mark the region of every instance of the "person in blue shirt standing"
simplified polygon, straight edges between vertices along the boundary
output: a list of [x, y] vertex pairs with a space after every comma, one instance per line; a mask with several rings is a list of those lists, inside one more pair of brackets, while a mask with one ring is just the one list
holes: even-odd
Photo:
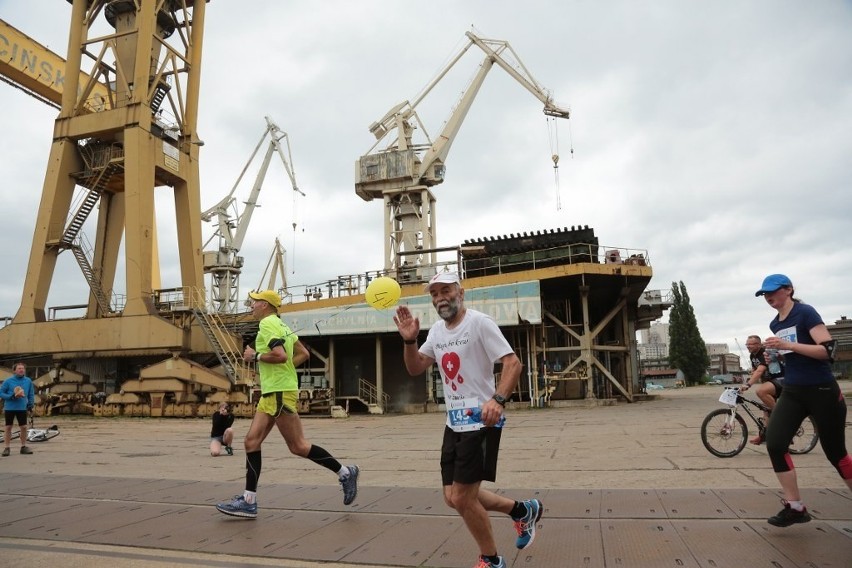
[[764, 341], [765, 349], [777, 349], [783, 357], [785, 365], [784, 386], [768, 424], [766, 438], [768, 454], [784, 495], [784, 509], [767, 520], [771, 525], [782, 527], [810, 521], [811, 517], [801, 500], [797, 478], [789, 450], [790, 441], [806, 417], [810, 415], [816, 424], [824, 454], [836, 469], [848, 487], [852, 490], [852, 459], [846, 450], [845, 435], [847, 409], [845, 400], [831, 369], [837, 342], [833, 340], [821, 317], [814, 308], [793, 297], [794, 289], [791, 280], [783, 274], [773, 274], [766, 277], [755, 296], [763, 296], [768, 304], [778, 312], [769, 325], [774, 335]]
[[27, 439], [27, 412], [32, 410], [34, 405], [34, 389], [32, 381], [26, 374], [26, 365], [22, 362], [18, 362], [13, 365], [14, 375], [4, 380], [0, 389], [0, 397], [4, 402], [5, 426], [4, 436], [5, 446], [1, 456], [5, 457], [10, 455], [11, 438], [13, 422], [17, 419], [20, 428], [21, 454], [33, 454], [32, 450], [26, 445]]

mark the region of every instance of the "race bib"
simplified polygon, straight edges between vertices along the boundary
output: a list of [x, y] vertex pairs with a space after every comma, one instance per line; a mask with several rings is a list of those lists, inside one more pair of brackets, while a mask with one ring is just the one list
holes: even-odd
[[[791, 327], [780, 330], [776, 333], [776, 336], [784, 340], [789, 341], [793, 343], [797, 343], [797, 331], [795, 326]], [[790, 350], [779, 350], [778, 353], [784, 355], [793, 352]]]
[[448, 415], [447, 424], [453, 431], [458, 432], [474, 431], [479, 430], [483, 426], [481, 422], [472, 420], [468, 412], [479, 408], [479, 401], [475, 398], [462, 398], [464, 399], [447, 400], [447, 413]]

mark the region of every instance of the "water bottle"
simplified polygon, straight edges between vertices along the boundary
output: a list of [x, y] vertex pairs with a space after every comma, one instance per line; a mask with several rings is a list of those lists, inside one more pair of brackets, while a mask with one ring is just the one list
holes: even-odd
[[778, 349], [767, 349], [766, 351], [769, 357], [768, 371], [772, 375], [776, 375], [782, 372], [781, 364], [778, 355]]
[[[482, 416], [480, 407], [473, 409], [468, 409], [465, 414], [474, 422], [482, 422]], [[502, 428], [505, 423], [505, 414], [504, 413], [493, 427]]]

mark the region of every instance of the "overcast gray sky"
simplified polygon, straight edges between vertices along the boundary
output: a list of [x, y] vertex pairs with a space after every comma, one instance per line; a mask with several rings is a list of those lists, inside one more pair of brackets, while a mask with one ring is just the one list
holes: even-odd
[[[583, 225], [593, 226], [602, 246], [647, 250], [655, 274], [649, 288], [668, 289], [674, 280], [686, 283], [704, 341], [728, 343], [732, 351], [750, 332], [765, 335], [774, 312], [753, 294], [766, 274], [780, 271], [792, 277], [798, 296], [815, 306], [828, 324], [852, 313], [847, 289], [852, 281], [852, 198], [852, 4], [848, 1], [564, 1], [436, 0], [426, 3], [395, 1], [213, 1], [207, 5], [200, 114], [202, 203], [206, 209], [227, 194], [261, 134], [267, 114], [290, 136], [298, 186], [308, 195], [295, 205], [282, 165], [273, 161], [244, 248], [243, 293], [258, 285], [277, 235], [288, 251], [288, 283], [307, 284], [383, 267], [382, 204], [362, 201], [354, 192], [354, 163], [375, 141], [366, 128], [399, 101], [413, 98], [463, 44], [470, 26], [483, 37], [507, 40], [536, 79], [573, 111], [571, 121], [558, 124], [560, 164], [558, 189], [551, 161], [551, 143], [541, 103], [496, 66], [487, 78], [448, 156], [445, 183], [436, 188], [438, 246], [454, 246], [468, 238]], [[0, 290], [0, 315], [14, 315], [20, 301], [56, 111], [6, 84], [0, 84], [2, 195], [4, 215], [4, 273]], [[64, 56], [71, 6], [55, 0], [0, 0], [0, 17]], [[482, 58], [475, 47], [417, 110], [434, 137]], [[85, 302], [86, 285], [71, 255], [61, 255], [48, 306]], [[164, 287], [180, 285], [169, 237], [169, 198], [158, 209]], [[237, 195], [248, 196], [248, 184]]]

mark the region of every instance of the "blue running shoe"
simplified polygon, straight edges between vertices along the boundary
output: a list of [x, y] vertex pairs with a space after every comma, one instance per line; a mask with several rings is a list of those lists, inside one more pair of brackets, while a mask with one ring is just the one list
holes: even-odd
[[251, 504], [246, 502], [243, 495], [238, 495], [230, 502], [224, 503], [220, 503], [216, 505], [217, 510], [227, 515], [250, 519], [256, 518], [257, 514], [257, 503]]
[[356, 499], [358, 488], [357, 486], [360, 469], [355, 465], [348, 466], [350, 474], [345, 478], [339, 480], [344, 494], [344, 505], [349, 505]]
[[481, 555], [478, 561], [474, 568], [506, 568], [506, 564], [502, 556], [498, 557], [499, 560], [497, 564], [488, 561], [483, 557]]
[[538, 499], [531, 499], [523, 502], [527, 509], [526, 515], [520, 519], [515, 520], [514, 526], [518, 536], [516, 540], [516, 547], [522, 550], [527, 548], [534, 542], [536, 531], [536, 523], [540, 520], [543, 510], [543, 505]]

